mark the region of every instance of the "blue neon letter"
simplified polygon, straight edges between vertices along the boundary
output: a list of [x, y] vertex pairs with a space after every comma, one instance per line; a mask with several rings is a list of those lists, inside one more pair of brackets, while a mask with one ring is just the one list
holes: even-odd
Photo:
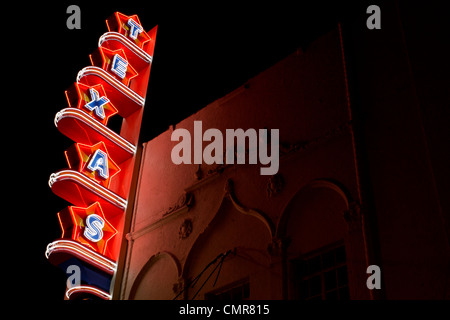
[[110, 100], [103, 96], [103, 97], [99, 98], [99, 94], [95, 89], [91, 88], [90, 89], [91, 101], [85, 105], [86, 108], [91, 111], [95, 110], [95, 113], [99, 118], [104, 119], [105, 115], [103, 106], [109, 102], [109, 101]]
[[132, 19], [130, 18], [127, 23], [130, 28], [129, 37], [133, 39], [134, 40], [136, 40], [138, 35], [143, 31], [143, 28], [136, 22]]
[[96, 150], [89, 163], [86, 167], [93, 172], [98, 170], [99, 175], [104, 179], [108, 179], [109, 175], [108, 164], [108, 157], [106, 153], [100, 150]]
[[103, 238], [103, 234], [102, 230], [105, 224], [104, 220], [99, 216], [95, 214], [90, 214], [86, 219], [86, 227], [83, 234], [87, 239], [93, 242], [97, 242], [101, 240]]
[[116, 74], [122, 79], [124, 79], [125, 78], [128, 64], [128, 61], [127, 61], [120, 56], [121, 55], [116, 54], [113, 59], [111, 70], [112, 71]]

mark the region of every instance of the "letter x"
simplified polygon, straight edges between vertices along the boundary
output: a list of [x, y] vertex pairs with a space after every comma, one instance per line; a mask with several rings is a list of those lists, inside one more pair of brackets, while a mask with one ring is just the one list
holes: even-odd
[[109, 103], [109, 98], [108, 100], [105, 96], [99, 98], [99, 94], [95, 89], [91, 88], [90, 89], [91, 101], [85, 105], [86, 108], [91, 111], [95, 110], [95, 114], [100, 118], [103, 120], [105, 118], [105, 114], [103, 106], [108, 103]]

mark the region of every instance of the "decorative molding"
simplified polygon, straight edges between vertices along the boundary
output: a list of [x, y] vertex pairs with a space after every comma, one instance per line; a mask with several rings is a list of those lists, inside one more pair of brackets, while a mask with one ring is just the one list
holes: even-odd
[[189, 208], [194, 204], [194, 197], [192, 193], [186, 192], [179, 197], [179, 198], [176, 203], [173, 207], [171, 207], [162, 214], [163, 217], [171, 214], [176, 211], [185, 206]]
[[197, 189], [198, 189], [203, 186], [219, 177], [222, 172], [228, 167], [233, 165], [218, 165], [215, 169], [209, 170], [207, 174], [205, 175], [202, 170], [200, 164], [198, 168], [199, 169], [195, 172], [194, 176], [196, 180], [197, 181], [190, 186], [185, 189], [185, 192], [190, 193]]
[[192, 220], [190, 219], [185, 219], [181, 225], [179, 229], [179, 239], [182, 240], [188, 238], [192, 231], [193, 227]]
[[286, 144], [280, 143], [280, 157], [293, 153], [297, 151], [305, 151], [334, 137], [339, 136], [346, 132], [350, 131], [352, 129], [352, 125], [351, 121], [347, 121], [339, 126], [327, 131], [322, 135], [312, 139], [291, 144]]
[[[352, 128], [352, 121], [348, 121], [337, 127], [327, 131], [322, 135], [312, 139], [304, 141], [300, 141], [292, 144], [280, 143], [280, 158], [282, 158], [298, 151], [300, 152], [305, 151], [330, 139], [331, 138], [339, 136], [346, 132], [351, 132]], [[203, 186], [219, 177], [225, 170], [231, 167], [234, 167], [237, 161], [236, 151], [234, 155], [235, 159], [234, 164], [217, 164], [214, 168], [210, 169], [206, 172], [203, 171], [200, 164], [194, 175], [195, 181], [192, 185], [185, 189], [187, 192], [191, 192]], [[246, 159], [248, 158], [249, 150], [247, 147], [245, 151]], [[226, 159], [226, 152], [224, 151], [223, 159]]]
[[249, 208], [242, 206], [236, 197], [234, 190], [234, 185], [232, 180], [228, 179], [225, 185], [224, 192], [225, 190], [225, 195], [232, 203], [235, 208], [240, 212], [247, 215], [253, 216], [259, 220], [265, 225], [268, 230], [272, 239], [275, 232], [275, 226], [271, 219], [263, 212], [256, 209]]
[[267, 197], [270, 198], [275, 195], [281, 192], [284, 187], [284, 180], [281, 174], [277, 173], [269, 178], [268, 180], [267, 187], [266, 192], [267, 190]]
[[[357, 204], [346, 187], [337, 181], [329, 179], [314, 179], [296, 191], [293, 195], [287, 202], [284, 207], [281, 211], [281, 215], [278, 220], [275, 234], [276, 238], [283, 238], [285, 234], [291, 212], [290, 206], [299, 194], [303, 192], [308, 189], [323, 188], [332, 190], [338, 194], [345, 203], [346, 208], [354, 208], [356, 211]], [[351, 217], [355, 217], [355, 212], [349, 209], [347, 209], [343, 215], [347, 222], [351, 221]]]
[[291, 238], [279, 238], [275, 237], [271, 240], [273, 241], [268, 245], [267, 250], [269, 254], [273, 257], [281, 257], [282, 254], [284, 249], [288, 247], [291, 242]]
[[177, 295], [184, 291], [185, 289], [185, 280], [181, 277], [180, 277], [177, 282], [173, 284], [172, 289], [173, 293]]
[[[180, 261], [176, 255], [168, 251], [161, 251], [152, 255], [140, 269], [135, 278], [132, 280], [133, 282], [128, 293], [128, 299], [134, 299], [135, 293], [136, 295], [136, 290], [147, 273], [156, 262], [160, 259], [166, 257], [170, 259], [173, 263], [176, 269], [178, 281], [182, 280], [182, 269]], [[174, 285], [173, 290], [176, 289]]]
[[126, 234], [126, 239], [130, 242], [135, 240], [145, 234], [169, 222], [177, 217], [182, 214], [189, 211], [194, 204], [194, 195], [190, 193], [184, 193], [180, 197], [175, 205], [162, 213], [161, 218], [157, 220], [152, 222], [141, 228], [132, 232]]
[[343, 217], [347, 223], [348, 227], [349, 226], [350, 230], [356, 230], [361, 227], [361, 223], [362, 219], [361, 214], [362, 207], [361, 209], [361, 204], [355, 201], [349, 203], [348, 208], [348, 209], [344, 211]]
[[203, 177], [203, 173], [201, 169], [201, 164], [199, 164], [198, 167], [197, 171], [195, 172], [194, 176], [196, 180], [201, 180]]

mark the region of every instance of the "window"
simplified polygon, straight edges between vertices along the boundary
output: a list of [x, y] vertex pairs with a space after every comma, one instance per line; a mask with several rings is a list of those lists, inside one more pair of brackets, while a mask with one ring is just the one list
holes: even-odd
[[208, 300], [245, 300], [249, 299], [250, 293], [250, 288], [248, 279], [237, 282], [219, 289], [205, 294], [205, 299]]
[[342, 245], [327, 250], [292, 261], [293, 274], [294, 278], [294, 297], [298, 299], [307, 300], [349, 300], [349, 291], [346, 258], [345, 247]]

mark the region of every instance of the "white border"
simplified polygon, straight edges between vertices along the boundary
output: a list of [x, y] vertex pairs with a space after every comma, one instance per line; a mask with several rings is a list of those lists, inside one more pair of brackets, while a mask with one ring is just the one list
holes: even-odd
[[51, 174], [49, 180], [49, 185], [51, 189], [54, 183], [66, 180], [71, 180], [82, 185], [82, 186], [86, 187], [91, 191], [105, 200], [117, 207], [125, 211], [127, 207], [127, 201], [115, 193], [97, 183], [93, 181], [83, 174], [77, 171], [71, 170], [62, 170], [58, 172]]
[[112, 296], [109, 294], [101, 290], [96, 288], [93, 286], [85, 285], [81, 285], [83, 286], [76, 286], [72, 287], [66, 291], [66, 296], [70, 301], [70, 296], [75, 292], [79, 291], [83, 292], [90, 293], [106, 300], [111, 300]]
[[113, 142], [124, 150], [133, 155], [134, 155], [136, 151], [136, 147], [128, 141], [101, 123], [97, 120], [89, 116], [81, 110], [77, 108], [65, 108], [58, 112], [55, 116], [54, 123], [57, 128], [58, 126], [58, 122], [62, 119], [68, 117], [83, 121], [87, 125], [102, 135], [109, 140]]
[[129, 49], [134, 53], [141, 59], [147, 63], [152, 63], [152, 56], [137, 46], [137, 45], [121, 34], [117, 32], [105, 32], [99, 39], [98, 43], [98, 47], [101, 47], [103, 43], [111, 40], [120, 42], [123, 45]]
[[49, 259], [51, 254], [60, 251], [64, 251], [69, 253], [72, 251], [90, 260], [93, 264], [98, 266], [102, 269], [111, 274], [114, 274], [117, 268], [117, 264], [113, 261], [100, 254], [73, 240], [64, 239], [60, 239], [52, 242], [48, 244], [45, 253], [46, 258]]
[[77, 75], [76, 81], [79, 82], [84, 77], [90, 75], [98, 76], [100, 78], [104, 80], [141, 107], [143, 107], [145, 103], [145, 99], [124, 84], [112, 76], [106, 71], [101, 68], [94, 66], [88, 66], [79, 71]]

